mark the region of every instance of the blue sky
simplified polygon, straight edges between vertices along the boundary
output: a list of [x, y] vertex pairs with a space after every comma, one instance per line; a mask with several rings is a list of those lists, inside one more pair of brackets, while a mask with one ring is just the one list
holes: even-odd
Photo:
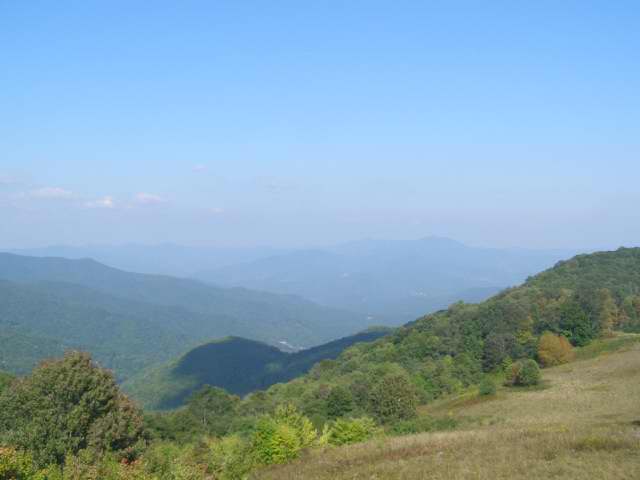
[[476, 245], [551, 247], [596, 247], [640, 244], [640, 61], [640, 6], [637, 2], [543, 1], [536, 2], [282, 1], [157, 2], [115, 1], [7, 1], [0, 3], [0, 247], [36, 246], [57, 243], [173, 242], [214, 245], [315, 245], [365, 237], [412, 238], [433, 234], [448, 236]]

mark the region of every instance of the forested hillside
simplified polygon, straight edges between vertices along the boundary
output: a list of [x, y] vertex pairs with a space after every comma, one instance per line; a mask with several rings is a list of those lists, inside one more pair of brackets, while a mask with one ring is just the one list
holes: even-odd
[[422, 407], [414, 424], [440, 426], [440, 431], [428, 431], [405, 435], [373, 439], [363, 443], [330, 449], [314, 449], [288, 465], [276, 466], [256, 472], [251, 478], [263, 480], [337, 480], [370, 479], [400, 480], [413, 479], [444, 480], [524, 480], [557, 478], [564, 480], [628, 480], [640, 478], [640, 425], [637, 400], [640, 396], [640, 335], [626, 334], [598, 341], [579, 350], [577, 361], [543, 370], [542, 385], [529, 388], [500, 388], [493, 395], [481, 395], [476, 389], [469, 389]]
[[190, 351], [177, 360], [168, 364], [146, 370], [125, 383], [123, 387], [131, 396], [142, 403], [146, 408], [159, 409], [173, 408], [181, 405], [195, 391], [205, 385], [217, 386], [237, 395], [243, 395], [252, 391], [264, 389], [276, 383], [288, 381], [307, 372], [314, 364], [322, 360], [336, 358], [342, 351], [356, 343], [372, 341], [389, 333], [387, 329], [375, 329], [295, 353], [286, 353], [272, 346], [263, 343], [236, 337], [231, 337], [202, 345]]
[[[484, 373], [507, 368], [520, 359], [538, 359], [539, 338], [546, 331], [567, 339], [574, 346], [585, 345], [598, 336], [607, 335], [614, 329], [630, 332], [640, 331], [640, 248], [622, 249], [616, 251], [578, 256], [532, 278], [519, 287], [507, 290], [480, 304], [454, 304], [450, 308], [421, 318], [399, 329], [391, 335], [375, 342], [359, 344], [345, 351], [337, 360], [320, 362], [305, 376], [283, 385], [276, 385], [260, 398], [261, 403], [291, 401], [312, 417], [327, 419], [328, 393], [336, 389], [344, 394], [347, 411], [373, 415], [382, 421], [407, 414], [411, 411], [380, 409], [381, 397], [403, 395], [420, 403], [428, 402], [445, 394], [452, 393], [480, 381]], [[259, 401], [250, 397], [247, 402]]]
[[6, 372], [0, 371], [0, 393], [13, 381], [14, 377]]
[[103, 365], [114, 370], [121, 380], [154, 363], [165, 361], [197, 343], [201, 330], [190, 332], [182, 322], [196, 322], [199, 318], [204, 322], [206, 317], [193, 314], [183, 309], [173, 309], [142, 304], [105, 295], [76, 285], [59, 283], [28, 284], [0, 281], [0, 337], [3, 341], [0, 351], [0, 367], [18, 374], [26, 374], [42, 359], [60, 355], [67, 349], [78, 349], [91, 351], [97, 360]]
[[359, 331], [368, 326], [366, 316], [323, 307], [297, 297], [278, 295], [241, 289], [216, 288], [197, 281], [164, 276], [136, 274], [107, 267], [91, 260], [71, 260], [59, 258], [41, 258], [0, 254], [0, 336], [5, 346], [0, 352], [0, 367], [19, 374], [29, 371], [37, 361], [72, 348], [91, 351], [100, 363], [115, 370], [120, 380], [153, 363], [166, 361], [205, 341], [230, 335], [237, 335], [278, 345], [283, 341], [298, 347], [308, 347]]

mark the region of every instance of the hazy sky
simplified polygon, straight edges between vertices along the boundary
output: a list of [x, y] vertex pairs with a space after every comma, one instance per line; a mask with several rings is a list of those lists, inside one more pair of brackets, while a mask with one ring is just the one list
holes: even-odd
[[433, 234], [452, 237], [475, 245], [553, 247], [640, 245], [640, 3], [632, 1], [319, 1], [7, 1], [0, 2], [0, 247], [36, 246], [57, 243], [173, 242], [220, 245], [310, 245], [367, 237], [412, 238]]

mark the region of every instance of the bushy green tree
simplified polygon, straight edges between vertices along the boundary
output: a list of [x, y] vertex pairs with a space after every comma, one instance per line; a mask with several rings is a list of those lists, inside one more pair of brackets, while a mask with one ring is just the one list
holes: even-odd
[[373, 388], [370, 395], [370, 411], [380, 422], [385, 423], [403, 419], [411, 418], [416, 415], [417, 399], [416, 389], [406, 375], [390, 373], [384, 376]]
[[541, 377], [539, 366], [533, 359], [526, 359], [515, 363], [511, 366], [511, 371], [507, 373], [507, 377], [504, 384], [511, 386], [533, 386], [539, 384]]
[[479, 394], [482, 396], [488, 396], [495, 395], [497, 391], [497, 388], [494, 380], [490, 376], [485, 376], [482, 380], [479, 385]]
[[560, 325], [561, 333], [568, 337], [572, 344], [576, 346], [583, 346], [588, 344], [592, 339], [596, 337], [598, 333], [596, 327], [580, 304], [575, 300], [570, 300], [561, 306], [560, 313]]
[[120, 457], [131, 459], [136, 456], [145, 437], [141, 413], [119, 390], [111, 373], [96, 366], [87, 353], [69, 352], [61, 359], [44, 362], [29, 376], [16, 381], [0, 395], [0, 430], [9, 444], [32, 453], [37, 464], [61, 463], [67, 454], [73, 454], [88, 448], [100, 453], [113, 452]]
[[332, 389], [326, 401], [327, 407], [327, 415], [332, 419], [344, 416], [350, 413], [353, 409], [353, 398], [351, 392], [346, 388], [340, 385], [333, 388]]
[[483, 358], [483, 366], [486, 371], [490, 371], [501, 365], [505, 358], [514, 356], [514, 350], [517, 344], [515, 336], [510, 333], [493, 333], [488, 335], [484, 343]]
[[194, 419], [198, 424], [202, 432], [209, 435], [215, 435], [220, 436], [225, 434], [228, 430], [240, 400], [237, 396], [229, 394], [221, 388], [206, 385], [192, 395], [187, 405], [187, 411]]

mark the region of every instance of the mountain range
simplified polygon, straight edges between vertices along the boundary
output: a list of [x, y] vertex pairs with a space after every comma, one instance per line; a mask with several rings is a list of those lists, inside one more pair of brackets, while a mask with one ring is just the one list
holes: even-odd
[[438, 237], [427, 237], [419, 240], [363, 240], [320, 249], [302, 250], [198, 272], [195, 276], [204, 281], [223, 286], [237, 286], [280, 293], [299, 295], [321, 304], [374, 315], [390, 316], [397, 320], [407, 321], [429, 312], [444, 308], [457, 301], [477, 302], [485, 299], [504, 288], [522, 283], [527, 277], [552, 266], [557, 262], [579, 252], [568, 250], [539, 250], [486, 248], [472, 247], [450, 239]]
[[[0, 252], [0, 369], [19, 374], [26, 373], [39, 361], [71, 349], [88, 350], [123, 381], [149, 367], [164, 364], [198, 346], [228, 336], [245, 338], [290, 351], [306, 349], [360, 332], [373, 325], [396, 326], [461, 300], [469, 302], [481, 301], [508, 285], [519, 283], [529, 275], [552, 265], [567, 252], [473, 248], [449, 239], [432, 237], [406, 241], [365, 240], [316, 250], [191, 248], [168, 245], [144, 248], [140, 246], [108, 247], [53, 247], [29, 251], [32, 256]], [[173, 270], [198, 278], [131, 272], [109, 266], [92, 259], [38, 256], [56, 252], [73, 257], [94, 254], [122, 265], [137, 265], [144, 270]]]
[[106, 266], [90, 259], [78, 260], [45, 257], [40, 258], [0, 253], [0, 369], [16, 373], [26, 373], [38, 361], [71, 348], [91, 351], [102, 364], [113, 369], [121, 379], [155, 362], [168, 360], [197, 345], [218, 338], [234, 335], [292, 348], [309, 347], [364, 330], [371, 322], [365, 315], [322, 306], [296, 296], [274, 294], [238, 288], [219, 288], [199, 281], [166, 276], [132, 273]]
[[370, 239], [314, 248], [237, 247], [198, 247], [169, 244], [151, 245], [130, 244], [117, 246], [100, 245], [88, 246], [54, 246], [10, 251], [22, 255], [76, 259], [90, 258], [107, 265], [128, 271], [193, 278], [222, 287], [240, 287], [274, 293], [297, 295], [319, 304], [371, 315], [373, 323], [398, 325], [425, 313], [443, 308], [457, 301], [479, 302], [507, 287], [521, 283], [529, 276], [552, 266], [558, 261], [582, 252], [570, 249], [549, 249], [485, 248], [470, 246], [451, 239], [431, 236], [415, 240], [384, 240]]
[[290, 249], [271, 247], [209, 247], [187, 246], [169, 243], [151, 245], [130, 243], [119, 245], [86, 245], [82, 246], [62, 245], [54, 245], [36, 248], [7, 249], [6, 252], [25, 256], [48, 257], [59, 257], [71, 259], [83, 259], [90, 258], [107, 265], [124, 270], [134, 272], [185, 277], [192, 276], [195, 272], [205, 269], [214, 269], [226, 266], [289, 253], [294, 250]]

